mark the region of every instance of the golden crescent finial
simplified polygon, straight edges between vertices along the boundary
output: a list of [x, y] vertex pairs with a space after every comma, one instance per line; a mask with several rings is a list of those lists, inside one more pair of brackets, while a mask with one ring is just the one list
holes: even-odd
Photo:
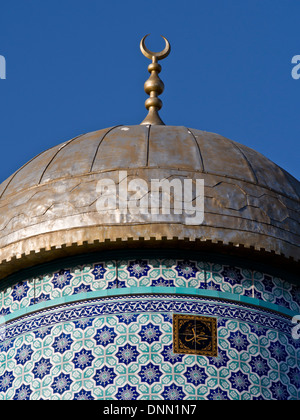
[[161, 35], [161, 36], [165, 41], [165, 48], [160, 52], [153, 52], [148, 49], [145, 44], [145, 39], [151, 34], [146, 34], [142, 39], [140, 43], [140, 48], [144, 56], [150, 59], [153, 59], [154, 56], [157, 60], [161, 60], [167, 57], [169, 54], [171, 50], [171, 47], [169, 42], [165, 37]]
[[144, 56], [153, 61], [149, 64], [148, 69], [150, 75], [149, 79], [145, 82], [144, 87], [145, 91], [150, 97], [146, 100], [145, 105], [146, 109], [149, 111], [147, 116], [141, 124], [144, 125], [164, 125], [158, 113], [162, 106], [162, 101], [157, 97], [162, 93], [164, 89], [164, 85], [158, 75], [161, 70], [161, 66], [158, 62], [158, 60], [162, 60], [168, 56], [171, 50], [170, 44], [166, 38], [162, 36], [165, 41], [165, 48], [160, 52], [153, 52], [148, 49], [145, 44], [145, 40], [149, 34], [143, 37], [140, 43], [140, 48]]

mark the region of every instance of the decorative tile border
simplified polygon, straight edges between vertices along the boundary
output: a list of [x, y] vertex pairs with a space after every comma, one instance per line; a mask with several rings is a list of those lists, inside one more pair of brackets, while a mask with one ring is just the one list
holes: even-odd
[[[97, 299], [93, 292], [93, 299], [89, 300], [79, 300], [72, 302], [52, 306], [52, 302], [49, 302], [49, 307], [43, 309], [43, 304], [35, 305], [39, 307], [37, 312], [33, 311], [27, 314], [22, 314], [17, 318], [7, 322], [7, 320], [5, 338], [10, 338], [16, 335], [38, 327], [51, 325], [57, 322], [61, 322], [65, 319], [77, 319], [83, 317], [92, 317], [117, 313], [132, 313], [147, 311], [193, 314], [197, 314], [233, 319], [237, 319], [243, 322], [258, 324], [266, 328], [270, 328], [279, 330], [285, 334], [289, 334], [293, 325], [290, 318], [261, 307], [249, 307], [249, 305], [240, 303], [231, 303], [222, 299], [198, 297], [192, 295], [180, 296], [171, 293], [167, 294], [152, 294], [148, 295], [138, 294], [128, 294], [126, 290], [121, 296], [103, 297]], [[143, 288], [144, 292], [148, 288]]]
[[260, 272], [227, 265], [183, 259], [141, 259], [109, 260], [88, 264], [62, 268], [58, 271], [23, 280], [0, 292], [0, 316], [11, 313], [38, 303], [67, 296], [83, 293], [96, 292], [100, 290], [108, 290], [118, 288], [143, 287], [175, 287], [218, 291], [237, 295], [251, 297], [300, 313], [300, 288], [293, 285], [281, 279]]

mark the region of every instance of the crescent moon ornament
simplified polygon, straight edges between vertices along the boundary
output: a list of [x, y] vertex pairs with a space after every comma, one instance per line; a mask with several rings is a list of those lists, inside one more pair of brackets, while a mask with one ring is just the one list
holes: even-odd
[[143, 37], [140, 43], [140, 49], [144, 56], [153, 61], [148, 66], [148, 70], [150, 74], [149, 79], [145, 82], [144, 87], [145, 92], [150, 96], [145, 102], [145, 106], [148, 111], [148, 114], [144, 120], [140, 125], [164, 125], [164, 123], [161, 119], [158, 113], [162, 106], [162, 101], [158, 97], [164, 90], [164, 84], [158, 75], [161, 70], [161, 66], [158, 62], [158, 60], [162, 60], [168, 56], [171, 50], [170, 44], [166, 38], [162, 36], [165, 42], [165, 47], [162, 51], [158, 52], [153, 52], [148, 49], [145, 44], [145, 41], [149, 34]]
[[171, 47], [169, 42], [165, 37], [161, 35], [165, 42], [165, 47], [162, 51], [158, 52], [153, 52], [148, 49], [145, 44], [145, 39], [151, 34], [146, 34], [142, 39], [140, 43], [140, 49], [144, 56], [154, 61], [153, 58], [154, 56], [156, 59], [157, 60], [161, 60], [167, 57], [169, 54], [171, 50]]

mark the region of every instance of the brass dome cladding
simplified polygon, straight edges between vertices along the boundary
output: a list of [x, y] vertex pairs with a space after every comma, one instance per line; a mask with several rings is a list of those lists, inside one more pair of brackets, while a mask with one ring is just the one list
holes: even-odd
[[[288, 173], [254, 150], [216, 134], [184, 127], [139, 125], [135, 126], [118, 126], [85, 134], [47, 150], [31, 160], [0, 185], [0, 279], [23, 268], [65, 256], [109, 248], [146, 247], [189, 247], [194, 250], [228, 253], [232, 255], [244, 255], [253, 260], [261, 258], [271, 263], [299, 270], [300, 227], [299, 223], [300, 203], [300, 183]], [[186, 226], [180, 215], [169, 215], [168, 220], [162, 223], [147, 215], [124, 215], [123, 220], [108, 220], [96, 211], [96, 202], [99, 195], [96, 189], [97, 182], [104, 178], [117, 179], [118, 170], [126, 170], [129, 177], [139, 177], [145, 179], [178, 177], [194, 179], [203, 177], [205, 184], [205, 215], [203, 224], [199, 226]]]

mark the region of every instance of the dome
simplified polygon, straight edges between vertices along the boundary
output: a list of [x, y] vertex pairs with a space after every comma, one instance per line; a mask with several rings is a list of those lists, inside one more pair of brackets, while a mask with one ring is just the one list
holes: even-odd
[[[262, 258], [296, 273], [299, 260], [300, 228], [299, 222], [300, 202], [300, 183], [288, 173], [259, 153], [245, 146], [213, 133], [182, 127], [155, 125], [139, 125], [135, 126], [118, 126], [81, 135], [47, 150], [32, 159], [0, 185], [0, 247], [1, 251], [0, 278], [4, 277], [20, 269], [61, 257], [105, 248], [144, 247], [189, 247], [203, 251], [217, 250], [223, 253], [246, 256], [253, 259]], [[97, 183], [101, 180], [109, 178], [118, 183], [120, 171], [126, 171], [128, 179], [137, 177], [149, 181], [153, 179], [204, 179], [204, 221], [197, 225], [188, 225], [181, 214], [172, 214], [165, 218], [161, 215], [145, 214], [134, 215], [130, 214], [106, 216], [97, 211], [97, 201], [99, 194]]]

